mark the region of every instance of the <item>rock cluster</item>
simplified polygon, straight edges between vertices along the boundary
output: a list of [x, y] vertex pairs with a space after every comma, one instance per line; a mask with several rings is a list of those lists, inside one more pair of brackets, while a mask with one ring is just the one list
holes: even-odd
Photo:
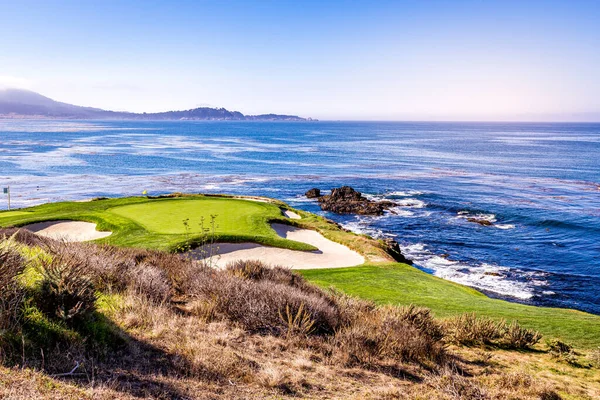
[[320, 190], [321, 189], [316, 188], [312, 188], [305, 193], [305, 196], [308, 198], [317, 198], [321, 197]]
[[388, 238], [383, 240], [386, 252], [392, 256], [397, 262], [403, 263], [411, 265], [413, 264], [412, 260], [407, 259], [402, 253], [399, 245], [393, 238]]
[[[362, 196], [362, 194], [351, 187], [347, 186], [343, 186], [339, 188], [332, 189], [331, 194], [322, 196], [319, 188], [312, 188], [305, 193], [306, 198], [315, 198], [319, 201], [321, 209], [341, 214], [381, 215], [388, 209], [397, 205], [396, 203], [389, 201], [374, 201]], [[406, 258], [402, 253], [399, 245], [393, 238], [383, 239], [382, 248], [398, 262], [404, 263], [412, 265], [412, 261]], [[343, 229], [339, 224], [335, 224], [342, 229]]]
[[386, 210], [396, 205], [396, 204], [390, 201], [373, 201], [366, 198], [359, 192], [348, 186], [344, 186], [332, 190], [330, 195], [320, 196], [320, 190], [315, 188], [305, 193], [308, 198], [317, 198], [320, 204], [321, 210], [334, 212], [340, 214], [380, 215]]
[[492, 226], [493, 224], [491, 221], [481, 218], [470, 217], [466, 220], [470, 222], [476, 223], [483, 226]]

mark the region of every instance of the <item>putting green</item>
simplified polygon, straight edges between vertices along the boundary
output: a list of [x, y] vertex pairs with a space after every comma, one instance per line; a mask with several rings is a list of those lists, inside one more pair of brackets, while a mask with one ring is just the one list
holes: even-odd
[[[226, 242], [237, 242], [244, 241], [297, 250], [314, 251], [316, 247], [303, 243], [280, 238], [270, 226], [270, 221], [287, 221], [280, 209], [281, 204], [259, 202], [222, 196], [182, 195], [173, 197], [153, 198], [137, 197], [110, 199], [102, 199], [86, 202], [73, 202], [51, 203], [16, 211], [0, 211], [0, 227], [13, 226], [25, 226], [32, 223], [62, 220], [83, 221], [95, 223], [98, 230], [113, 232], [109, 237], [97, 240], [97, 242], [121, 246], [149, 248], [172, 251], [181, 251], [187, 247], [199, 245], [206, 238], [200, 226], [203, 217], [205, 228], [210, 228], [211, 216], [215, 216], [215, 240]], [[187, 221], [188, 230], [183, 221]]]
[[281, 212], [278, 207], [271, 204], [240, 200], [214, 198], [216, 199], [188, 200], [184, 201], [178, 200], [169, 200], [157, 202], [128, 205], [114, 208], [107, 211], [129, 219], [139, 224], [151, 232], [163, 234], [186, 234], [186, 228], [184, 222], [187, 221], [188, 233], [193, 234], [202, 233], [201, 222], [204, 218], [204, 227], [209, 228], [211, 216], [215, 216], [215, 231], [220, 234], [271, 235], [271, 230], [267, 224], [269, 218], [276, 218], [281, 216]]
[[21, 211], [6, 211], [1, 213], [0, 214], [0, 218], [7, 218], [19, 216], [26, 216], [31, 214], [32, 213]]

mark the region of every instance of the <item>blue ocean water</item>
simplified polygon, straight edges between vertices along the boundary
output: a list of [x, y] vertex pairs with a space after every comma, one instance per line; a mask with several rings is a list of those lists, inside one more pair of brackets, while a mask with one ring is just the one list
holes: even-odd
[[[237, 122], [131, 122], [0, 120], [0, 186], [11, 185], [14, 206], [26, 206], [51, 201], [105, 196], [138, 195], [145, 189], [152, 195], [177, 191], [249, 194], [275, 197], [307, 211], [322, 213], [315, 202], [301, 196], [310, 187], [325, 189], [347, 184], [374, 198], [393, 199], [401, 205], [382, 217], [326, 215], [353, 230], [379, 237], [394, 236], [419, 268], [444, 278], [472, 286], [491, 296], [531, 304], [574, 308], [600, 314], [600, 133], [600, 124], [312, 122], [301, 123]], [[472, 217], [491, 221], [492, 226], [483, 226], [467, 220]], [[2, 196], [0, 209], [7, 204]]]

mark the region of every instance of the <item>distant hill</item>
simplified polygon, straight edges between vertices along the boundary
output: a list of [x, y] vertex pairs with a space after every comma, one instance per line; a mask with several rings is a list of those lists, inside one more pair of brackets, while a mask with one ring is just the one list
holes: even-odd
[[242, 121], [246, 120], [259, 121], [308, 121], [313, 119], [289, 115], [268, 114], [247, 116], [237, 111], [230, 111], [224, 108], [212, 108], [204, 107], [186, 110], [154, 113], [136, 113], [113, 111], [73, 105], [56, 101], [35, 92], [19, 89], [0, 89], [0, 118], [53, 118], [76, 119], [152, 120], [237, 120]]

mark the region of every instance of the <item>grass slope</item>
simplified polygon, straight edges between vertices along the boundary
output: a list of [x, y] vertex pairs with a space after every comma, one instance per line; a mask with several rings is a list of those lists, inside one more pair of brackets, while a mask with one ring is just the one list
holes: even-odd
[[573, 310], [528, 306], [490, 298], [471, 288], [434, 277], [408, 265], [395, 263], [386, 265], [368, 266], [322, 270], [303, 270], [298, 272], [311, 281], [323, 287], [333, 287], [346, 293], [374, 301], [380, 304], [386, 303], [397, 304], [414, 304], [431, 308], [437, 317], [445, 317], [473, 311], [479, 315], [518, 321], [521, 325], [538, 330], [546, 337], [554, 337], [571, 343], [580, 348], [597, 348], [600, 344], [600, 316], [585, 313]]
[[[129, 247], [139, 247], [164, 250], [175, 250], [189, 241], [198, 241], [202, 236], [200, 223], [203, 216], [205, 220], [205, 227], [209, 228], [211, 214], [216, 216], [215, 240], [230, 242], [250, 241], [272, 246], [301, 250], [315, 250], [313, 246], [303, 243], [282, 239], [269, 225], [270, 221], [286, 221], [278, 205], [239, 199], [198, 195], [150, 199], [145, 197], [136, 197], [98, 200], [89, 202], [66, 202], [46, 204], [16, 211], [0, 212], [0, 227], [21, 226], [36, 222], [58, 220], [79, 220], [97, 223], [97, 230], [112, 231], [112, 235], [96, 242]], [[188, 232], [184, 225], [184, 220], [188, 220]]]
[[[201, 233], [199, 223], [203, 216], [208, 223], [211, 215], [217, 215], [216, 240], [234, 242], [247, 241], [300, 250], [313, 250], [312, 246], [280, 238], [268, 225], [268, 221], [283, 221], [299, 227], [318, 230], [327, 238], [346, 245], [368, 257], [368, 263], [360, 267], [298, 271], [308, 279], [324, 287], [332, 286], [349, 294], [372, 300], [378, 303], [413, 304], [431, 308], [437, 316], [444, 317], [472, 311], [479, 315], [514, 320], [529, 328], [537, 329], [547, 337], [556, 337], [569, 342], [580, 348], [592, 348], [600, 346], [600, 316], [569, 310], [527, 306], [489, 298], [473, 289], [434, 277], [408, 265], [391, 263], [377, 242], [367, 237], [346, 232], [322, 218], [306, 212], [294, 210], [302, 216], [302, 220], [288, 220], [281, 215], [281, 208], [288, 208], [283, 202], [264, 203], [226, 197], [184, 195], [184, 196], [153, 199], [144, 197], [110, 199], [87, 202], [68, 202], [47, 204], [11, 212], [0, 212], [0, 227], [25, 225], [29, 223], [52, 220], [82, 220], [98, 223], [98, 230], [110, 230], [114, 234], [97, 242], [128, 247], [138, 247], [163, 250], [175, 250], [188, 241], [199, 238]], [[189, 217], [189, 235], [185, 233], [183, 221]]]

